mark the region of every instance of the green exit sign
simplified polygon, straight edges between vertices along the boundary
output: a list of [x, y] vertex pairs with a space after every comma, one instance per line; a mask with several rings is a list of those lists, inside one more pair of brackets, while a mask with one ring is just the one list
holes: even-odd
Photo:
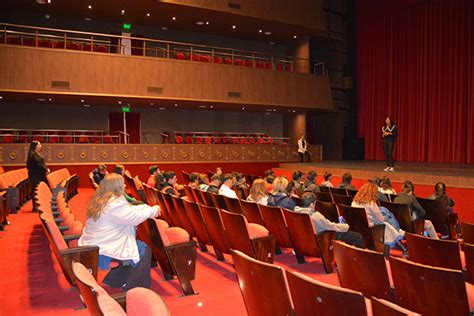
[[131, 110], [130, 106], [123, 106], [121, 109], [123, 113], [127, 113], [131, 111]]
[[123, 23], [122, 26], [123, 29], [129, 31], [132, 29], [132, 24], [130, 23]]

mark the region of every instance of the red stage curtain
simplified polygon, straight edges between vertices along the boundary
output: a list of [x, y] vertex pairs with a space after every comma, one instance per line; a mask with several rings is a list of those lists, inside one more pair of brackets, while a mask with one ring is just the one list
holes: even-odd
[[[387, 0], [379, 1], [357, 0], [356, 22], [358, 117], [358, 134], [365, 139], [365, 159], [384, 159], [381, 136], [381, 129], [385, 116], [392, 115], [399, 129], [399, 135], [395, 149], [396, 160], [404, 161], [451, 163], [474, 163], [474, 0], [443, 0], [419, 1], [413, 0], [395, 1]], [[398, 2], [399, 7], [393, 7]]]
[[[131, 144], [136, 143], [140, 143], [141, 131], [141, 126], [140, 113], [125, 113], [126, 117], [127, 132], [130, 136], [129, 140]], [[109, 114], [109, 132], [123, 131], [123, 113], [119, 112], [113, 112]]]

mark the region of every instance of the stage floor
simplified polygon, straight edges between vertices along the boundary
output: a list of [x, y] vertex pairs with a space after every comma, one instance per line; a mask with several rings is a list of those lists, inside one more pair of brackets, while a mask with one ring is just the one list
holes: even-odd
[[315, 170], [319, 175], [323, 175], [325, 171], [329, 171], [335, 176], [339, 177], [346, 172], [350, 172], [354, 178], [363, 179], [371, 179], [377, 176], [382, 177], [385, 175], [390, 177], [393, 182], [402, 182], [406, 180], [410, 180], [417, 184], [432, 185], [439, 181], [445, 182], [448, 187], [467, 188], [474, 189], [474, 165], [439, 164], [421, 163], [397, 163], [395, 167], [395, 172], [384, 172], [385, 162], [381, 161], [323, 161], [312, 163], [280, 163], [280, 168], [293, 171], [298, 170], [305, 172]]

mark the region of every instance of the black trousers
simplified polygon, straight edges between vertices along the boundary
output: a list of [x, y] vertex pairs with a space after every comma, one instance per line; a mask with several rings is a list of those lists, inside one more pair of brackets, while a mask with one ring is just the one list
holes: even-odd
[[346, 232], [337, 232], [336, 235], [336, 240], [340, 240], [346, 242], [347, 244], [355, 246], [359, 248], [365, 248], [365, 243], [363, 238], [361, 234], [357, 232], [352, 231], [348, 231]]
[[384, 152], [386, 159], [386, 165], [389, 167], [394, 167], [394, 162], [393, 153], [395, 140], [394, 139], [386, 138], [387, 139], [383, 139], [383, 146]]
[[311, 157], [309, 153], [310, 152], [307, 152], [303, 153], [298, 153], [300, 157], [300, 162], [304, 163], [302, 162], [304, 162], [304, 158], [306, 157], [307, 162], [311, 162]]

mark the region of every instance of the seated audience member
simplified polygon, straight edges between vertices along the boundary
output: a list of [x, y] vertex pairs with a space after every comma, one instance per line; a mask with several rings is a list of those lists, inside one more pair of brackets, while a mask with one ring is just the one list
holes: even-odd
[[151, 207], [145, 204], [132, 206], [126, 200], [124, 194], [124, 178], [114, 172], [103, 179], [91, 199], [87, 207], [87, 218], [84, 230], [78, 242], [79, 246], [95, 245], [99, 247], [99, 268], [103, 270], [109, 270], [111, 260], [119, 261], [119, 267], [113, 268], [104, 278], [103, 283], [113, 287], [118, 287], [125, 291], [135, 287], [150, 287], [151, 252], [145, 243], [136, 239], [135, 227], [149, 218], [153, 218], [160, 215], [159, 205]]
[[218, 175], [220, 178], [221, 183], [225, 182], [224, 181], [224, 179], [223, 168], [221, 167], [216, 167], [215, 175]]
[[216, 194], [219, 194], [219, 189], [221, 185], [221, 183], [220, 176], [215, 174], [211, 178], [211, 180], [207, 189], [207, 193], [208, 192]]
[[179, 197], [180, 195], [177, 189], [176, 190], [177, 177], [175, 172], [173, 171], [166, 171], [163, 173], [164, 181], [161, 190], [162, 193], [173, 195]]
[[321, 233], [325, 231], [336, 231], [336, 240], [340, 240], [360, 248], [365, 248], [364, 239], [360, 233], [354, 232], [349, 230], [349, 225], [345, 223], [335, 223], [330, 221], [322, 214], [318, 212], [314, 209], [316, 199], [316, 195], [312, 192], [305, 192], [302, 196], [302, 207], [296, 206], [294, 209], [295, 212], [301, 213], [305, 213], [309, 214], [313, 223], [317, 233]]
[[199, 183], [199, 173], [195, 172], [192, 172], [189, 176], [189, 180], [188, 187], [192, 188], [194, 189], [198, 187]]
[[266, 169], [264, 173], [265, 177], [265, 178], [269, 176], [274, 176], [274, 171], [271, 169], [267, 169], [267, 171]]
[[239, 199], [236, 193], [232, 188], [234, 184], [235, 180], [234, 176], [231, 174], [228, 174], [224, 175], [224, 180], [219, 190], [219, 195], [222, 195], [231, 198]]
[[161, 172], [160, 171], [159, 167], [155, 165], [153, 165], [148, 168], [150, 175], [147, 181], [147, 185], [153, 188], [157, 187], [156, 186], [156, 175]]
[[317, 178], [317, 174], [316, 171], [310, 170], [306, 175], [306, 180], [303, 186], [304, 186], [304, 191], [307, 192], [321, 192], [320, 188], [319, 187], [316, 182]]
[[198, 189], [202, 191], [207, 191], [209, 186], [209, 180], [207, 175], [205, 174], [200, 174], [198, 178], [199, 186], [198, 184]]
[[375, 177], [371, 180], [378, 188], [378, 193], [377, 197], [378, 201], [389, 202], [388, 197], [380, 191], [380, 178], [376, 177]]
[[[124, 165], [122, 165], [118, 164], [120, 165], [115, 165], [113, 172], [113, 173], [121, 175], [123, 177], [125, 176], [125, 172], [126, 172]], [[124, 195], [124, 196], [127, 201], [128, 202], [134, 205], [138, 205], [143, 204], [143, 202], [139, 201], [138, 201], [134, 198], [128, 195], [125, 190]]]
[[393, 189], [390, 179], [387, 177], [383, 177], [380, 181], [379, 187], [379, 191], [384, 194], [388, 194], [395, 195], [398, 193]]
[[274, 175], [270, 175], [265, 178], [266, 186], [267, 193], [269, 193], [273, 190], [273, 186], [272, 185], [275, 179], [275, 176]]
[[296, 205], [293, 199], [287, 195], [288, 180], [284, 177], [280, 176], [275, 178], [272, 185], [272, 192], [268, 199], [267, 206], [276, 206], [288, 209], [293, 211]]
[[100, 183], [108, 173], [106, 167], [106, 165], [101, 164], [89, 174], [89, 178], [93, 179], [92, 180], [92, 183], [95, 189], [96, 188], [98, 187]]
[[364, 184], [355, 196], [351, 205], [353, 207], [364, 208], [366, 212], [368, 222], [370, 227], [379, 224], [385, 224], [385, 245], [390, 245], [388, 246], [393, 247], [397, 244], [404, 249], [404, 248], [399, 241], [404, 238], [405, 233], [402, 229], [398, 230], [389, 223], [384, 220], [384, 217], [380, 210], [379, 206], [377, 204], [377, 200], [378, 188], [375, 184], [370, 181]]
[[246, 200], [249, 201], [258, 203], [263, 205], [267, 205], [268, 200], [268, 196], [266, 188], [266, 184], [265, 180], [261, 179], [257, 179], [253, 182], [249, 195]]
[[[417, 200], [414, 194], [414, 184], [410, 181], [405, 181], [402, 187], [402, 192], [395, 198], [394, 202], [401, 204], [408, 204], [412, 215], [413, 220], [426, 217], [426, 212]], [[438, 239], [438, 236], [434, 227], [431, 221], [425, 219], [425, 230], [429, 237], [434, 239]]]
[[455, 203], [446, 193], [446, 185], [442, 182], [437, 182], [434, 187], [435, 192], [433, 194], [428, 197], [428, 199], [437, 200], [443, 200], [446, 202], [446, 206], [449, 210], [449, 213], [451, 213]]
[[292, 177], [292, 181], [288, 183], [287, 190], [287, 194], [290, 196], [297, 196], [299, 197], [303, 192], [304, 188], [302, 183], [301, 182], [302, 179], [304, 174], [300, 171], [294, 171]]
[[164, 177], [163, 172], [159, 172], [161, 173], [157, 173], [155, 177], [155, 188], [160, 191], [162, 190], [166, 182]]
[[342, 176], [342, 181], [338, 186], [338, 188], [345, 189], [349, 190], [356, 191], [356, 189], [351, 183], [352, 179], [352, 175], [349, 173], [344, 173]]
[[335, 186], [331, 183], [332, 177], [332, 173], [328, 172], [325, 172], [323, 176], [324, 177], [324, 181], [322, 182], [322, 186], [325, 187], [333, 187]]
[[235, 173], [235, 180], [234, 186], [238, 187], [240, 189], [249, 189], [249, 186], [247, 182], [246, 181], [246, 176], [241, 173], [237, 173], [239, 172]]

